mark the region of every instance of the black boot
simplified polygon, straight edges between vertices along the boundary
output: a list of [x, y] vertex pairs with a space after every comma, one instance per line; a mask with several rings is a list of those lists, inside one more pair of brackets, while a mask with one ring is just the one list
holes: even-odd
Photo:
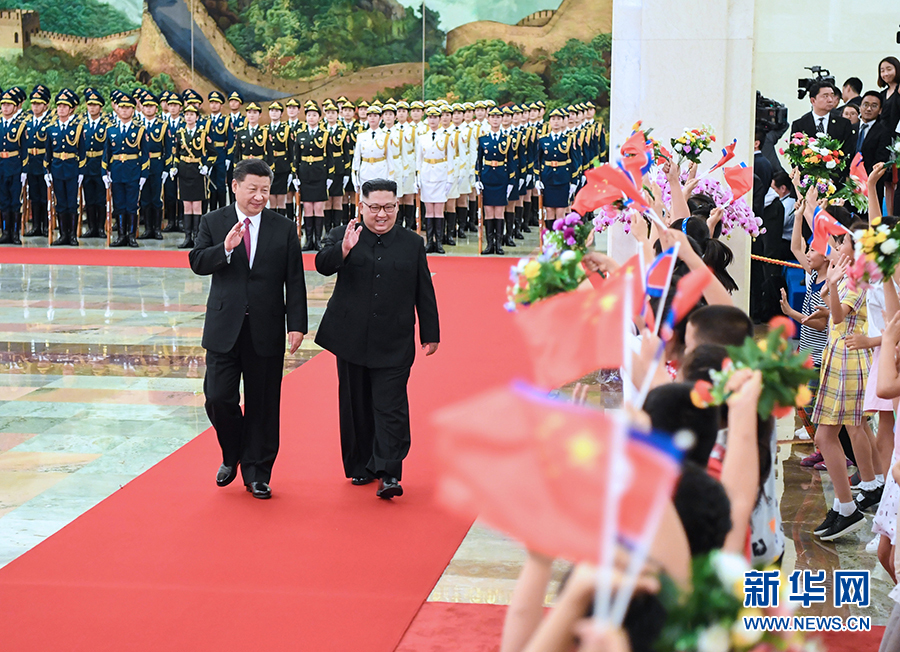
[[57, 212], [57, 220], [58, 234], [50, 246], [64, 246], [69, 244], [69, 235], [68, 230], [69, 226], [68, 221], [68, 214]]
[[153, 239], [158, 240], [163, 240], [164, 238], [161, 228], [162, 224], [162, 206], [154, 206], [150, 208], [152, 212], [154, 225], [153, 230]]
[[177, 217], [177, 204], [174, 202], [167, 202], [164, 203], [164, 215], [167, 221], [166, 226], [162, 229], [163, 233], [175, 232]]
[[140, 208], [140, 213], [144, 226], [144, 231], [138, 237], [139, 240], [153, 239], [153, 222], [152, 207], [149, 205], [142, 205]]
[[540, 227], [540, 219], [539, 202], [536, 197], [532, 202], [532, 210], [530, 218], [531, 226]]
[[193, 221], [196, 217], [190, 213], [190, 215], [186, 214], [184, 217], [184, 238], [181, 244], [177, 245], [179, 249], [188, 249], [193, 248], [194, 244], [193, 239]]
[[127, 231], [128, 246], [134, 248], [139, 247], [140, 246], [136, 238], [137, 232], [138, 218], [137, 214], [133, 214], [129, 213], [124, 215], [123, 218], [125, 220]]
[[490, 255], [495, 253], [494, 248], [496, 243], [495, 238], [495, 231], [494, 226], [495, 220], [484, 220], [484, 226], [486, 246], [481, 253], [483, 255]]
[[315, 250], [318, 251], [321, 249], [321, 244], [323, 236], [324, 224], [325, 220], [324, 216], [314, 216], [314, 242]]
[[10, 231], [8, 228], [8, 213], [0, 213], [0, 244], [10, 244], [12, 240], [12, 236]]
[[477, 201], [470, 201], [468, 207], [468, 220], [466, 228], [469, 232], [476, 233], [478, 232], [478, 206]]
[[446, 244], [450, 246], [455, 246], [456, 244], [454, 237], [455, 233], [455, 226], [456, 216], [455, 212], [445, 211], [444, 214], [444, 222], [445, 226], [444, 239], [442, 240], [442, 244]]
[[118, 235], [117, 239], [111, 242], [111, 247], [122, 247], [128, 245], [128, 240], [124, 226], [125, 221], [124, 214], [118, 213], [114, 216], [114, 219], [117, 224], [117, 231]]
[[85, 206], [84, 209], [85, 218], [87, 222], [87, 232], [82, 235], [83, 238], [93, 238], [98, 236], [96, 231], [97, 225], [96, 210], [95, 206]]
[[68, 213], [69, 227], [69, 235], [67, 245], [78, 247], [79, 243], [77, 238], [79, 229], [78, 224], [78, 213]]
[[314, 226], [314, 220], [313, 216], [308, 216], [304, 218], [303, 225], [303, 229], [306, 239], [306, 241], [302, 248], [302, 251], [316, 251], [315, 245]]
[[530, 225], [531, 217], [531, 208], [532, 204], [529, 200], [523, 203], [523, 212], [521, 222], [521, 233], [531, 233]]
[[437, 251], [435, 244], [435, 239], [434, 228], [435, 230], [434, 218], [427, 217], [423, 219], [425, 220], [426, 245], [426, 253], [433, 253]]
[[442, 239], [441, 235], [444, 234], [445, 222], [445, 218], [434, 218], [434, 233], [435, 253], [444, 254], [446, 253], [442, 246]]
[[462, 239], [467, 237], [466, 231], [467, 219], [467, 207], [463, 206], [457, 206], [456, 215], [457, 216], [456, 223], [456, 233], [457, 237]]
[[106, 235], [107, 209], [106, 205], [99, 205], [95, 207], [96, 221], [98, 229], [98, 237], [105, 239]]
[[521, 227], [523, 219], [523, 207], [517, 205], [514, 209], [513, 236], [514, 239], [523, 240], [524, 236], [521, 231]]
[[11, 244], [18, 245], [22, 244], [20, 237], [21, 213], [20, 211], [15, 211], [11, 214], [12, 216], [10, 227], [11, 235]]
[[286, 202], [285, 213], [286, 217], [287, 217], [293, 221], [296, 221], [296, 217], [294, 209], [294, 202]]
[[349, 223], [349, 203], [345, 204], [342, 204], [341, 213], [341, 218], [342, 222], [341, 223], [345, 225]]
[[505, 220], [496, 219], [494, 220], [495, 240], [494, 253], [497, 255], [504, 255], [504, 251], [501, 245], [505, 244], [504, 239], [504, 226]]
[[40, 218], [39, 210], [36, 210], [36, 206], [34, 202], [32, 202], [31, 227], [27, 231], [23, 233], [23, 237], [33, 237], [41, 235]]
[[498, 245], [509, 246], [515, 246], [515, 242], [513, 236], [515, 213], [511, 211], [504, 212], [505, 233], [500, 241]]

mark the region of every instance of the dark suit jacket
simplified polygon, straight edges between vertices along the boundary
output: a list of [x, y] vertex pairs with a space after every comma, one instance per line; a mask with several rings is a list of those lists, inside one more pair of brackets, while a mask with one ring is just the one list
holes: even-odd
[[192, 270], [199, 275], [212, 275], [202, 342], [204, 348], [225, 354], [234, 347], [243, 324], [245, 314], [249, 315], [251, 336], [256, 353], [261, 356], [283, 355], [285, 348], [285, 316], [288, 331], [308, 332], [305, 279], [300, 248], [295, 223], [268, 208], [262, 211], [253, 269], [251, 269], [245, 248], [241, 244], [232, 252], [230, 264], [225, 256], [224, 239], [237, 220], [237, 213], [233, 204], [206, 214], [202, 217], [195, 245], [189, 255]]
[[[848, 164], [842, 173], [844, 177], [856, 152], [857, 129], [846, 118], [829, 115], [828, 136], [841, 142], [841, 149], [845, 156]], [[791, 134], [801, 132], [812, 137], [817, 136], [817, 127], [812, 112], [808, 112], [792, 123]]]
[[317, 270], [326, 277], [337, 273], [337, 281], [316, 335], [316, 343], [350, 363], [375, 368], [412, 366], [415, 354], [414, 326], [417, 313], [419, 321], [419, 334], [421, 343], [440, 342], [439, 322], [435, 295], [422, 238], [413, 232], [396, 225], [391, 231], [380, 237], [363, 226], [359, 241], [346, 258], [342, 258], [342, 243], [346, 226], [338, 226], [325, 236], [315, 260]]
[[772, 165], [762, 153], [755, 153], [754, 158], [753, 167], [754, 179], [753, 192], [752, 190], [753, 200], [752, 209], [755, 215], [761, 218], [763, 217], [764, 205], [765, 197], [771, 185], [774, 173]]
[[883, 123], [876, 121], [869, 129], [860, 149], [865, 167], [869, 174], [876, 163], [887, 161], [889, 157], [888, 148], [891, 144], [893, 139], [891, 134]]

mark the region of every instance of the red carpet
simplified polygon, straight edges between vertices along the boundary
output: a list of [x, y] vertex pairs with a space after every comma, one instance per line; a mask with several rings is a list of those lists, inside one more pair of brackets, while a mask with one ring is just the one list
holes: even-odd
[[[73, 265], [164, 268], [189, 268], [188, 251], [175, 249], [142, 249], [120, 248], [110, 249], [30, 247], [0, 247], [0, 264]], [[314, 254], [303, 254], [305, 269], [314, 269]]]
[[[435, 602], [423, 604], [395, 652], [496, 652], [499, 648], [506, 607], [497, 605], [473, 604], [456, 604]], [[826, 651], [833, 652], [877, 652], [884, 632], [884, 627], [873, 627], [871, 632], [839, 633], [829, 633], [820, 635]]]
[[502, 309], [510, 259], [450, 259], [430, 260], [438, 296], [443, 342], [435, 357], [417, 359], [410, 382], [413, 443], [404, 478], [405, 496], [388, 503], [374, 498], [375, 486], [353, 487], [343, 478], [339, 453], [335, 366], [331, 354], [323, 353], [288, 376], [284, 384], [281, 452], [274, 472], [272, 501], [253, 500], [238, 482], [225, 489], [216, 489], [212, 478], [219, 462], [214, 433], [206, 432], [25, 555], [0, 570], [0, 611], [3, 615], [2, 649], [16, 652], [186, 650], [303, 650], [388, 652], [393, 650], [463, 538], [469, 525], [440, 511], [434, 502], [432, 445], [427, 426], [430, 413], [446, 404], [526, 371], [518, 336]]

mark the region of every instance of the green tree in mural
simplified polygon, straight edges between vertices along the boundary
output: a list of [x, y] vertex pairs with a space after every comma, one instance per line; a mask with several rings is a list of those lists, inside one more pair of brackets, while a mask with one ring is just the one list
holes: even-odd
[[550, 85], [550, 94], [559, 106], [589, 99], [597, 102], [601, 95], [609, 91], [610, 83], [606, 61], [610, 55], [611, 38], [609, 34], [601, 34], [596, 36], [588, 43], [572, 38], [559, 50], [552, 55], [549, 69]]
[[86, 37], [99, 37], [134, 29], [140, 27], [113, 5], [95, 0], [13, 0], [0, 0], [0, 9], [29, 9], [38, 11], [42, 30]]

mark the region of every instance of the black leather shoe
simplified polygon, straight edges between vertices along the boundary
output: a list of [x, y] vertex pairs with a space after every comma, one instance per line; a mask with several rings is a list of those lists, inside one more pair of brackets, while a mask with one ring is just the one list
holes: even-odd
[[376, 479], [371, 476], [356, 476], [351, 478], [351, 484], [359, 486], [366, 485], [371, 483]]
[[221, 487], [227, 486], [236, 478], [237, 472], [237, 464], [230, 466], [222, 464], [217, 471], [216, 480], [216, 484]]
[[266, 482], [252, 482], [246, 486], [247, 491], [251, 493], [254, 498], [263, 499], [267, 499], [271, 498], [271, 490], [269, 486]]
[[403, 490], [399, 482], [396, 478], [390, 476], [386, 476], [379, 479], [379, 486], [376, 494], [379, 498], [386, 499], [390, 499], [396, 496], [403, 496]]

